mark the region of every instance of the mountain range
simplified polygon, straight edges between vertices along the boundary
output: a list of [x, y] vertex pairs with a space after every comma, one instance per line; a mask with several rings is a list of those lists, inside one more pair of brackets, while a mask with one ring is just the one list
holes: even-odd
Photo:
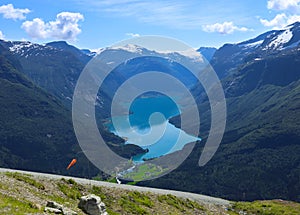
[[[300, 201], [300, 71], [300, 23], [294, 23], [281, 30], [273, 30], [246, 41], [233, 44], [226, 44], [218, 49], [201, 47], [198, 51], [209, 61], [221, 80], [226, 96], [228, 113], [226, 130], [221, 144], [217, 152], [210, 162], [203, 167], [198, 167], [198, 161], [203, 145], [196, 145], [188, 159], [177, 169], [171, 173], [153, 181], [140, 182], [139, 185], [191, 191], [236, 200], [246, 200], [280, 198]], [[88, 50], [81, 50], [62, 41], [43, 44], [37, 44], [29, 42], [7, 41], [0, 40], [0, 116], [0, 165], [6, 167], [69, 174], [90, 177], [98, 173], [94, 166], [88, 174], [85, 166], [88, 162], [80, 150], [73, 131], [71, 120], [71, 107], [73, 91], [79, 76], [85, 65], [97, 54]], [[189, 58], [179, 53], [168, 53], [164, 55], [133, 45], [123, 48], [102, 49], [99, 53], [103, 57], [110, 57], [112, 52], [119, 52], [113, 56], [132, 55], [132, 68], [143, 69], [170, 67], [169, 73], [175, 74], [177, 78], [185, 81], [197, 99], [201, 113], [201, 127], [200, 134], [205, 142], [210, 126], [210, 113], [209, 102], [199, 83], [181, 76], [179, 66], [171, 62], [161, 62], [155, 65], [147, 64], [137, 58], [145, 54], [167, 57]], [[110, 133], [99, 122], [99, 128], [110, 146], [122, 156], [129, 157], [136, 153], [142, 152], [140, 148], [133, 145], [124, 147], [124, 140]], [[109, 90], [101, 92], [97, 102], [97, 108], [102, 116], [107, 116], [111, 94]], [[74, 156], [82, 159], [77, 168], [66, 173], [65, 166]], [[119, 76], [115, 83], [114, 88], [136, 72], [123, 74], [121, 66], [116, 72]], [[178, 125], [178, 119], [174, 118], [171, 122]]]

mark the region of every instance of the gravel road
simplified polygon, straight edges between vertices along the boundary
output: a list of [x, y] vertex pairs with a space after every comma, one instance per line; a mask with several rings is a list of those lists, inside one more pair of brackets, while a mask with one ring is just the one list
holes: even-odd
[[149, 192], [157, 194], [165, 194], [163, 195], [169, 194], [182, 198], [187, 198], [191, 200], [198, 201], [201, 203], [218, 205], [227, 207], [230, 203], [229, 201], [219, 198], [212, 197], [193, 193], [177, 191], [173, 190], [161, 189], [145, 187], [134, 186], [132, 185], [118, 184], [100, 181], [89, 180], [87, 179], [67, 176], [51, 174], [42, 173], [34, 172], [9, 169], [0, 168], [0, 172], [17, 172], [27, 174], [29, 174], [35, 177], [38, 177], [52, 179], [59, 179], [63, 178], [68, 179], [72, 179], [81, 184], [86, 184], [90, 185], [103, 186], [113, 188], [117, 188], [124, 189], [132, 191], [147, 192]]

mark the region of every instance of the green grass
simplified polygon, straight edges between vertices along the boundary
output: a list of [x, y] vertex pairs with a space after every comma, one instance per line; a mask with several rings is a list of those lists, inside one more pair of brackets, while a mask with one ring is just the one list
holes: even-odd
[[140, 164], [142, 165], [137, 165], [133, 172], [131, 172], [125, 175], [124, 177], [130, 179], [134, 180], [135, 181], [141, 181], [147, 179], [149, 179], [153, 177], [158, 176], [164, 172], [164, 171], [161, 167], [151, 164]]
[[205, 209], [204, 207], [200, 205], [195, 202], [191, 201], [187, 199], [186, 200], [178, 198], [176, 196], [169, 194], [167, 195], [162, 195], [157, 197], [158, 201], [162, 203], [166, 203], [171, 206], [176, 208], [183, 212], [188, 208], [192, 209], [195, 208], [202, 211], [205, 211]]
[[131, 214], [135, 214], [144, 215], [149, 214], [146, 209], [145, 209], [135, 202], [133, 202], [131, 198], [128, 196], [122, 196], [120, 200], [119, 199], [119, 203], [123, 210], [127, 213]]
[[137, 183], [137, 181], [131, 181], [126, 183], [128, 185], [136, 185]]
[[235, 214], [239, 214], [240, 211], [246, 212], [247, 214], [268, 215], [299, 215], [300, 213], [300, 204], [298, 203], [289, 202], [285, 201], [277, 200], [274, 200], [270, 201], [264, 201], [244, 202], [234, 202], [230, 212], [231, 212], [232, 215]]
[[117, 183], [117, 181], [115, 177], [112, 177], [107, 180], [105, 181], [112, 183]]
[[9, 196], [4, 195], [0, 193], [0, 208], [2, 212], [5, 211], [5, 214], [16, 215], [23, 215], [27, 213], [34, 213], [41, 212], [41, 210], [37, 209], [37, 207], [33, 204], [30, 202], [23, 200], [19, 200]]
[[44, 190], [45, 188], [43, 184], [31, 178], [31, 176], [26, 174], [14, 173], [10, 173], [9, 172], [5, 173], [7, 176], [17, 179], [17, 180], [22, 181], [26, 183], [39, 189]]
[[153, 203], [149, 197], [149, 196], [139, 192], [135, 191], [128, 193], [128, 197], [134, 201], [135, 202], [150, 208], [153, 207]]
[[94, 194], [100, 197], [102, 201], [105, 201], [107, 198], [106, 194], [105, 196], [104, 194], [101, 188], [102, 187], [97, 186], [93, 186], [90, 192], [93, 194]]
[[74, 180], [71, 179], [67, 180], [63, 178], [60, 182], [57, 183], [57, 185], [60, 191], [63, 193], [68, 197], [74, 200], [77, 199], [79, 199], [82, 195], [81, 190], [82, 192], [83, 188], [82, 185], [77, 184]]

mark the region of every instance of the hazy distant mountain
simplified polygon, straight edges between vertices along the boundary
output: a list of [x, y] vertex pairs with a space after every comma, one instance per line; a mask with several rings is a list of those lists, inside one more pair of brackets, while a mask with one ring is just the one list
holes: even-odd
[[[130, 44], [120, 47], [112, 47], [103, 49], [99, 51], [97, 58], [104, 62], [111, 67], [115, 67], [110, 74], [114, 78], [110, 78], [107, 82], [104, 82], [103, 86], [100, 91], [103, 92], [112, 99], [116, 91], [121, 84], [131, 77], [139, 73], [157, 71], [161, 71], [174, 77], [179, 80], [188, 88], [192, 88], [197, 82], [197, 78], [181, 64], [179, 64], [183, 62], [190, 63], [191, 60], [198, 60], [197, 58], [202, 56], [195, 52], [190, 53], [188, 52], [161, 52], [149, 50], [143, 47], [137, 45]], [[105, 107], [105, 109], [110, 109], [110, 107]]]
[[211, 60], [217, 49], [213, 47], [200, 47], [197, 51], [200, 53], [209, 61]]

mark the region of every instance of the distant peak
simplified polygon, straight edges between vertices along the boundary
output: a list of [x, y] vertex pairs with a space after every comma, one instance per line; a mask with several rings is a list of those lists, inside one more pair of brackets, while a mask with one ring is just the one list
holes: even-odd
[[46, 44], [69, 44], [65, 41], [53, 41], [48, 43]]
[[70, 45], [65, 41], [54, 41], [52, 42], [47, 43], [45, 44], [51, 46], [56, 47], [66, 47]]
[[144, 48], [140, 46], [133, 44], [127, 44], [123, 46], [115, 46], [110, 48], [113, 49], [122, 50], [135, 53], [140, 53], [142, 52]]
[[208, 50], [217, 50], [217, 48], [213, 47], [199, 47], [201, 48], [197, 49], [197, 51]]
[[298, 21], [294, 23], [287, 26], [287, 28], [291, 28], [300, 26], [300, 22]]

